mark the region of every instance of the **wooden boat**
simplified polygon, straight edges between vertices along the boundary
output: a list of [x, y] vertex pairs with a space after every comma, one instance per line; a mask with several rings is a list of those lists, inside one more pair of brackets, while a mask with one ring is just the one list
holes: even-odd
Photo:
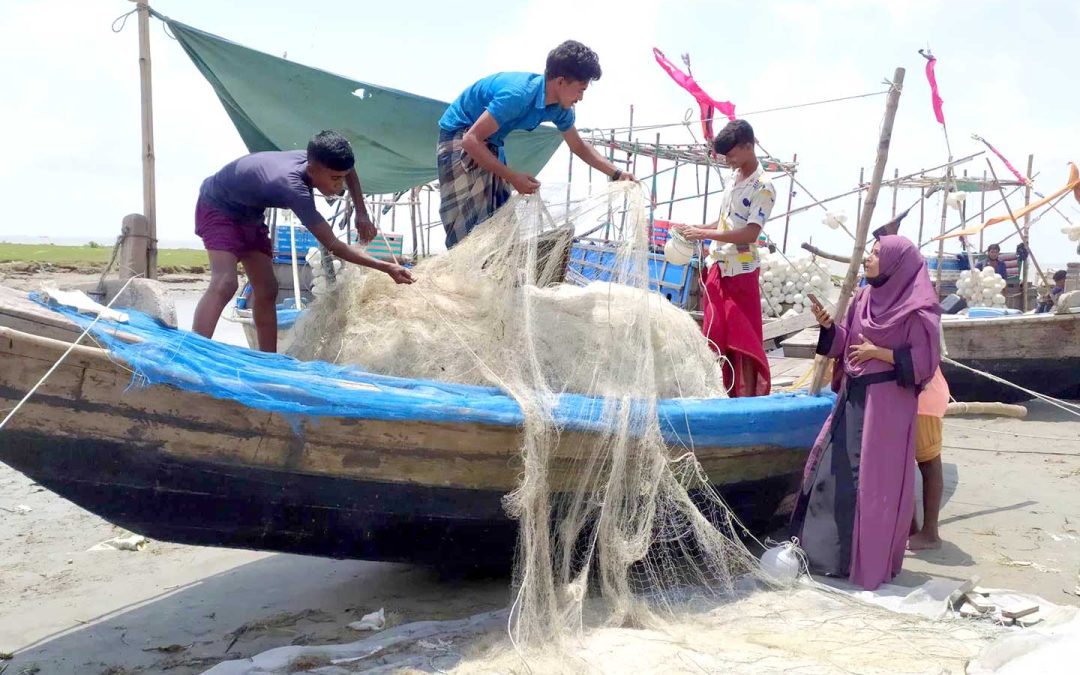
[[[180, 376], [174, 383], [132, 387], [132, 371], [144, 369], [116, 350], [78, 346], [0, 433], [0, 459], [54, 492], [120, 526], [157, 540], [363, 559], [505, 567], [511, 559], [517, 529], [502, 509], [501, 499], [518, 481], [521, 414], [515, 402], [496, 389], [377, 376], [353, 370], [331, 381], [313, 381], [310, 373], [286, 395], [287, 402], [319, 412], [285, 413], [247, 405], [232, 398], [201, 393], [200, 382]], [[800, 476], [807, 451], [832, 406], [832, 397], [787, 394], [753, 399], [667, 400], [660, 402], [661, 421], [673, 451], [692, 447], [713, 482], [742, 521], [753, 527], [768, 521]], [[12, 408], [71, 344], [0, 326], [0, 408]], [[557, 487], [588, 433], [589, 399], [568, 394], [559, 405], [570, 419], [556, 453], [554, 482]], [[222, 358], [272, 359], [271, 368], [305, 368], [313, 365], [214, 343]], [[318, 392], [345, 391], [363, 404], [336, 407]], [[127, 339], [135, 341], [149, 339], [133, 326]], [[179, 331], [186, 341], [198, 339]]]
[[[1080, 314], [1028, 314], [991, 318], [972, 319], [960, 316], [944, 316], [942, 321], [949, 358], [977, 370], [986, 372], [1028, 389], [1050, 396], [1067, 399], [1080, 399]], [[981, 375], [945, 362], [941, 366], [953, 397], [960, 401], [989, 401], [1016, 402], [1033, 398], [1024, 392]]]
[[[1027, 389], [1058, 398], [1080, 399], [1080, 314], [1069, 314], [1028, 314], [991, 318], [970, 318], [959, 315], [944, 315], [942, 322], [949, 358], [969, 367], [1009, 381]], [[948, 362], [942, 362], [942, 371], [948, 382], [951, 394], [957, 401], [985, 401], [1018, 402], [1033, 398], [1029, 394]], [[814, 326], [783, 342], [784, 356], [812, 358], [817, 342], [818, 328]]]

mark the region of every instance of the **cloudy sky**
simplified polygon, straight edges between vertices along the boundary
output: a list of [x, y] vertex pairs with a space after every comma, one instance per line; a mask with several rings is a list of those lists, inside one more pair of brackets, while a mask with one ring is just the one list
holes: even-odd
[[[449, 101], [473, 80], [499, 70], [542, 70], [545, 53], [564, 38], [580, 39], [598, 52], [605, 73], [578, 107], [578, 127], [625, 126], [633, 103], [636, 124], [678, 123], [694, 102], [655, 65], [650, 48], [657, 46], [676, 62], [683, 51], [691, 54], [695, 77], [716, 98], [733, 100], [741, 113], [880, 90], [898, 65], [907, 68], [888, 171], [912, 172], [946, 161], [944, 138], [932, 114], [919, 49], [929, 45], [938, 57], [938, 76], [955, 156], [981, 149], [969, 137], [974, 132], [988, 138], [1023, 171], [1029, 153], [1035, 154], [1036, 188], [1046, 193], [1064, 185], [1068, 161], [1080, 161], [1080, 96], [1074, 86], [1075, 39], [1080, 33], [1080, 3], [1065, 0], [1036, 2], [962, 1], [778, 0], [766, 3], [684, 0], [673, 2], [518, 0], [464, 4], [426, 1], [391, 3], [306, 3], [277, 0], [159, 0], [152, 5], [161, 13], [251, 47], [361, 80]], [[124, 0], [6, 0], [0, 4], [0, 60], [5, 88], [0, 100], [8, 161], [0, 165], [5, 207], [0, 236], [112, 240], [124, 214], [141, 210], [137, 36], [134, 16], [118, 34], [109, 25], [134, 5]], [[164, 243], [196, 243], [191, 216], [201, 179], [246, 151], [208, 84], [156, 19], [152, 25], [159, 234]], [[748, 116], [766, 148], [785, 159], [798, 152], [800, 181], [819, 199], [855, 187], [861, 166], [872, 167], [885, 99], [879, 96], [844, 103]], [[1075, 248], [1060, 231], [1065, 222], [1055, 214], [1037, 223], [1033, 237], [1035, 252], [1049, 264], [1076, 260]], [[792, 219], [791, 242], [810, 240], [833, 250], [850, 249], [845, 236], [822, 227], [822, 211], [814, 210]], [[566, 180], [566, 155], [559, 154], [539, 177], [553, 192]], [[927, 228], [939, 226], [940, 201], [927, 202]], [[690, 141], [684, 128], [663, 129], [665, 142]], [[701, 220], [700, 204], [677, 211], [676, 220]], [[1080, 208], [1069, 198], [1062, 211], [1080, 224]], [[960, 168], [980, 176], [987, 166], [982, 158]], [[988, 242], [1006, 236], [1008, 223], [991, 230]], [[882, 194], [878, 222], [891, 205], [891, 193]], [[855, 200], [836, 204], [853, 219]], [[779, 239], [783, 227], [771, 223], [769, 233]], [[901, 192], [902, 206], [919, 196]], [[794, 205], [809, 201], [800, 189]]]

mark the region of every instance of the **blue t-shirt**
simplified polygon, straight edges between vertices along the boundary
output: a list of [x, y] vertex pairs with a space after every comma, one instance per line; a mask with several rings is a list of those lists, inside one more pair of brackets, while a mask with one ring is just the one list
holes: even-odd
[[545, 106], [545, 79], [543, 75], [529, 73], [505, 72], [492, 75], [478, 81], [465, 90], [447, 109], [439, 122], [440, 130], [451, 132], [469, 129], [478, 119], [486, 109], [499, 124], [499, 129], [488, 138], [486, 142], [501, 148], [507, 135], [514, 130], [524, 130], [531, 131], [544, 122], [552, 121], [560, 131], [566, 131], [574, 126], [575, 116], [573, 109], [562, 109], [558, 103]]
[[325, 220], [316, 208], [313, 191], [306, 176], [307, 154], [305, 150], [290, 151], [271, 151], [254, 153], [233, 161], [202, 183], [199, 198], [241, 223], [263, 221], [265, 208], [285, 208], [293, 211], [305, 227], [309, 228]]

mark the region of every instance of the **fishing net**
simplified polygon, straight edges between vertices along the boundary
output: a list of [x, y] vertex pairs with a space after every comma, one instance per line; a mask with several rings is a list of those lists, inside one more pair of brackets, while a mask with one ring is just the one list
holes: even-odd
[[[512, 640], [520, 646], [549, 646], [589, 625], [646, 627], [696, 597], [732, 594], [736, 578], [757, 569], [757, 562], [738, 539], [738, 526], [696, 459], [692, 447], [670, 447], [663, 439], [657, 413], [658, 399], [668, 397], [723, 397], [721, 366], [690, 316], [648, 288], [648, 220], [642, 188], [617, 182], [600, 195], [566, 205], [556, 214], [538, 197], [516, 197], [447, 254], [418, 263], [412, 286], [397, 286], [384, 275], [351, 269], [312, 306], [296, 327], [294, 356], [360, 365], [378, 373], [498, 386], [514, 398], [524, 413], [522, 469], [517, 488], [503, 500], [507, 512], [519, 522], [519, 543], [514, 578], [516, 592], [510, 619]], [[593, 283], [581, 288], [560, 283], [571, 233], [624, 215], [626, 219], [610, 283]], [[584, 441], [567, 448], [554, 410], [561, 395], [582, 393], [595, 401], [597, 424]], [[597, 598], [586, 613], [586, 597]]]

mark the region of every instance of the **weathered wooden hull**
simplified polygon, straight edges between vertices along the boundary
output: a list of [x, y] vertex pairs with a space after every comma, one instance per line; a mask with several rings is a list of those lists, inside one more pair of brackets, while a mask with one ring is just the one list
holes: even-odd
[[[946, 317], [942, 320], [950, 358], [971, 368], [991, 374], [1036, 392], [1060, 398], [1080, 399], [1080, 314], [1051, 315], [1051, 314], [1006, 317], [994, 319], [963, 319]], [[960, 401], [989, 401], [1016, 402], [1030, 399], [1031, 395], [968, 370], [944, 362], [942, 369], [953, 397]]]
[[[492, 566], [509, 562], [516, 535], [515, 525], [502, 510], [501, 499], [517, 482], [520, 429], [492, 424], [286, 416], [170, 386], [131, 388], [131, 370], [101, 349], [77, 347], [0, 435], [0, 459], [58, 494], [120, 526], [159, 540], [353, 558]], [[831, 400], [804, 397], [789, 429], [768, 410], [790, 409], [794, 399], [779, 397], [739, 408], [759, 417], [763, 443], [694, 448], [710, 478], [742, 519], [753, 525], [769, 519], [802, 470], [808, 444], [775, 443], [777, 429], [810, 440], [828, 413]], [[0, 408], [11, 408], [60, 356], [67, 344], [0, 327]], [[584, 432], [564, 432], [552, 466], [556, 488], [575, 470]]]
[[[1009, 381], [1027, 389], [1058, 398], [1080, 399], [1080, 314], [1058, 315], [1043, 314], [1015, 316], [991, 319], [942, 318], [948, 357], [971, 368]], [[1033, 397], [1011, 386], [994, 381], [981, 374], [943, 362], [942, 369], [953, 397], [960, 401], [986, 401], [1019, 402]], [[802, 332], [783, 343], [785, 356], [812, 359], [817, 342], [817, 327]]]

